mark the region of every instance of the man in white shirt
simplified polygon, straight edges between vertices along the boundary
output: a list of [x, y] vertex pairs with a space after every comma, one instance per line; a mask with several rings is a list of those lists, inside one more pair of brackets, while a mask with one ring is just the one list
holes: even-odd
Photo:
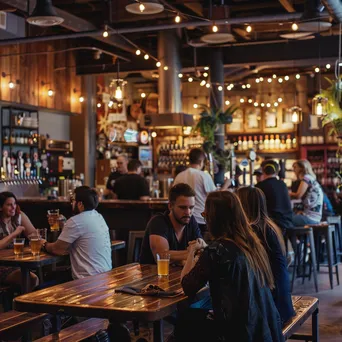
[[66, 223], [57, 241], [53, 243], [43, 242], [43, 248], [49, 253], [59, 255], [70, 254], [72, 274], [73, 279], [78, 279], [112, 270], [111, 250], [111, 246], [109, 234], [109, 229], [101, 214], [95, 210], [98, 205], [98, 196], [96, 191], [86, 186], [82, 186], [75, 189], [75, 198], [72, 199], [72, 205], [75, 216], [71, 217]]
[[[195, 148], [190, 151], [189, 156], [190, 165], [188, 169], [178, 174], [175, 179], [174, 184], [183, 183], [188, 184], [195, 192], [196, 196], [196, 200], [194, 209], [193, 214], [200, 228], [202, 233], [206, 231], [206, 224], [202, 215], [204, 211], [206, 198], [209, 193], [216, 190], [216, 187], [209, 173], [202, 171], [206, 157], [204, 152], [200, 148]], [[225, 182], [221, 189], [225, 190], [229, 187], [229, 182]]]

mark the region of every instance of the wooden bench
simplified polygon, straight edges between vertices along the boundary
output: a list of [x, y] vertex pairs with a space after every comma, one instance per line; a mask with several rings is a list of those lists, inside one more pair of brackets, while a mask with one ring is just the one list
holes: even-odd
[[[319, 341], [318, 320], [318, 306], [319, 302], [317, 298], [312, 297], [300, 296], [292, 296], [292, 300], [296, 314], [293, 318], [286, 323], [283, 329], [283, 335], [285, 340], [289, 339], [294, 340], [308, 341], [317, 342]], [[303, 324], [311, 315], [312, 319], [312, 334], [300, 334], [296, 333]]]
[[34, 341], [37, 342], [53, 342], [57, 341], [62, 342], [77, 342], [82, 341], [87, 338], [94, 336], [98, 331], [103, 329], [107, 329], [109, 323], [108, 320], [104, 319], [95, 318], [91, 318], [84, 321], [71, 326], [67, 328], [63, 329], [57, 333], [54, 333]]
[[0, 314], [0, 339], [5, 338], [13, 338], [14, 335], [19, 337], [23, 335], [26, 335], [25, 339], [27, 340], [28, 330], [31, 329], [33, 323], [36, 323], [44, 319], [44, 318], [48, 316], [46, 313], [41, 314], [25, 312], [20, 312], [13, 310]]

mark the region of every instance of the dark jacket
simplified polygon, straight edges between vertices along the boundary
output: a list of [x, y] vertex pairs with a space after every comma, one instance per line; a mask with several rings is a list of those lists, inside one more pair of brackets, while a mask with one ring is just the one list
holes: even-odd
[[214, 319], [216, 323], [216, 331], [221, 341], [248, 342], [279, 342], [283, 340], [280, 318], [272, 297], [271, 291], [266, 287], [260, 287], [254, 273], [250, 268], [245, 256], [241, 251], [232, 241], [226, 240], [216, 241], [204, 250], [199, 260], [189, 274], [183, 278], [182, 283], [185, 294], [191, 297], [209, 281], [214, 313]]

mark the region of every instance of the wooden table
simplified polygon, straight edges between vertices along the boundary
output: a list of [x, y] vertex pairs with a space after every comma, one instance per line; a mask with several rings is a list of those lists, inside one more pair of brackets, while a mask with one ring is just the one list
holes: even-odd
[[18, 297], [14, 298], [14, 306], [16, 310], [40, 313], [40, 312], [56, 314], [62, 312], [72, 315], [84, 317], [88, 317], [107, 318], [112, 321], [119, 322], [138, 320], [142, 321], [153, 322], [154, 326], [154, 342], [163, 341], [163, 330], [162, 319], [171, 314], [176, 310], [178, 304], [187, 300], [187, 297], [183, 294], [173, 298], [161, 298], [149, 296], [138, 296], [120, 293], [115, 293], [115, 289], [119, 287], [128, 285], [136, 287], [142, 287], [148, 284], [157, 284], [165, 290], [177, 290], [181, 288], [180, 279], [181, 271], [181, 267], [170, 267], [170, 274], [168, 278], [158, 278], [156, 265], [149, 265], [129, 264], [112, 270], [108, 272], [73, 281]]
[[18, 257], [14, 255], [13, 249], [6, 249], [0, 250], [0, 266], [15, 267], [20, 267], [21, 271], [22, 283], [22, 292], [26, 294], [29, 290], [30, 284], [30, 269], [36, 269], [41, 267], [47, 265], [53, 264], [64, 260], [65, 256], [56, 256], [45, 253], [41, 251], [39, 257], [33, 256], [29, 247], [25, 247], [23, 256]]

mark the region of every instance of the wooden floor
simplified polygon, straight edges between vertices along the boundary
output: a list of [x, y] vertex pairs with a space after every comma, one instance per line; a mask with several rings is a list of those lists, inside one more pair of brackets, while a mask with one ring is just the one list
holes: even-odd
[[[315, 293], [313, 278], [310, 282], [307, 278], [303, 286], [300, 279], [296, 280], [293, 293], [295, 295], [308, 295], [319, 298], [320, 301], [319, 306], [319, 320], [320, 342], [342, 342], [342, 284], [337, 286], [335, 274], [334, 277], [334, 290], [330, 289], [329, 279], [327, 271], [327, 268], [323, 267], [318, 275], [318, 280], [319, 292]], [[311, 321], [308, 321], [302, 328], [303, 333], [311, 330]], [[342, 265], [339, 266], [340, 282], [342, 275]]]

